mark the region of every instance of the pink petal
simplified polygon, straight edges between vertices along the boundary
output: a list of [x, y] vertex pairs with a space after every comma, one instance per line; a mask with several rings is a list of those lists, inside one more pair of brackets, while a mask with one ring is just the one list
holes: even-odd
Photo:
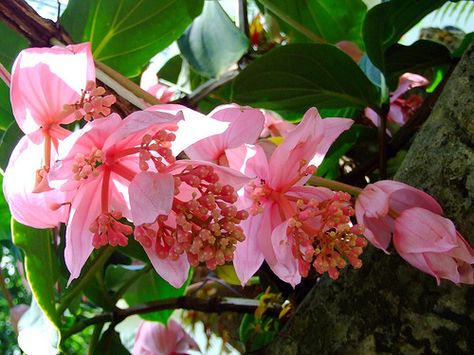
[[448, 255], [437, 253], [422, 253], [429, 267], [434, 273], [439, 285], [439, 279], [446, 279], [450, 280], [454, 283], [459, 284], [460, 280], [460, 276], [458, 270], [458, 263], [453, 258]]
[[194, 167], [201, 166], [208, 166], [212, 167], [214, 171], [219, 177], [219, 182], [222, 184], [227, 184], [233, 186], [237, 190], [249, 182], [250, 179], [236, 170], [213, 164], [209, 162], [203, 161], [183, 160], [179, 160], [169, 166], [166, 171], [167, 173], [176, 174], [182, 172], [186, 168], [190, 166]]
[[147, 111], [164, 112], [175, 114], [182, 112], [184, 119], [178, 122], [178, 131], [176, 135], [176, 140], [172, 143], [172, 148], [173, 155], [177, 155], [191, 145], [205, 138], [222, 133], [229, 127], [229, 122], [222, 122], [201, 114], [184, 106], [171, 104], [167, 104], [165, 105], [158, 105], [148, 108]]
[[347, 130], [351, 127], [354, 122], [352, 120], [345, 118], [326, 118], [320, 121], [319, 120], [318, 130], [318, 134], [319, 138], [316, 144], [316, 152], [313, 158], [309, 163], [309, 165], [314, 165], [317, 167], [320, 165], [330, 147], [339, 136], [343, 132]]
[[12, 216], [21, 223], [36, 228], [51, 228], [57, 226], [59, 222], [66, 222], [69, 209], [67, 206], [60, 207], [58, 206], [69, 201], [69, 197], [64, 193], [59, 191], [51, 190], [39, 193], [32, 193], [36, 185], [36, 171], [43, 166], [43, 140], [41, 132], [36, 132], [22, 138], [17, 144], [12, 153], [3, 178], [3, 192], [10, 209]]
[[364, 111], [364, 115], [377, 127], [379, 127], [381, 123], [381, 119], [379, 115], [373, 110], [369, 108], [366, 108]]
[[64, 190], [62, 191], [75, 190], [80, 185], [91, 181], [94, 177], [89, 177], [87, 181], [81, 180], [79, 181], [75, 180], [73, 170], [74, 159], [77, 154], [89, 155], [93, 147], [104, 150], [104, 145], [110, 135], [118, 129], [122, 123], [120, 116], [112, 113], [109, 117], [87, 123], [83, 128], [74, 132], [68, 137], [60, 143], [57, 160], [51, 168], [49, 176], [50, 186], [54, 188]]
[[168, 258], [164, 259], [159, 258], [156, 253], [155, 249], [156, 239], [153, 242], [152, 247], [148, 248], [143, 247], [147, 255], [156, 271], [160, 276], [174, 287], [179, 288], [184, 284], [188, 277], [189, 269], [189, 263], [185, 254], [183, 254], [175, 261]]
[[[439, 277], [431, 267], [429, 263], [427, 261], [424, 254], [416, 254], [404, 253], [399, 255], [411, 265], [420, 270], [436, 278], [438, 286], [440, 285], [440, 279]], [[394, 238], [395, 240], [395, 235]]]
[[142, 139], [145, 134], [152, 134], [161, 129], [175, 128], [179, 121], [183, 119], [182, 114], [174, 114], [163, 112], [154, 112], [146, 110], [148, 111], [138, 111], [134, 112], [125, 118], [122, 123], [121, 126], [114, 131], [109, 131], [109, 136], [103, 145], [104, 149], [109, 149], [115, 145], [115, 150], [118, 150], [132, 147], [140, 144]]
[[70, 272], [70, 276], [68, 281], [68, 285], [75, 279], [79, 277], [82, 268], [93, 250], [92, 240], [93, 234], [89, 231], [90, 226], [100, 213], [101, 179], [98, 179], [80, 189], [79, 189], [75, 197], [72, 202], [68, 225], [66, 231], [66, 245], [64, 255], [67, 268]]
[[247, 220], [242, 221], [240, 225], [244, 232], [246, 239], [242, 242], [237, 243], [234, 255], [233, 264], [237, 275], [243, 287], [247, 283], [250, 278], [255, 274], [263, 263], [264, 257], [258, 246], [258, 239], [263, 235], [268, 235], [272, 232], [269, 229], [270, 226], [269, 221], [265, 221], [262, 219], [268, 218], [264, 213], [253, 216], [249, 216]]
[[382, 189], [376, 184], [368, 184], [362, 191], [358, 196], [355, 205], [355, 211], [357, 219], [359, 223], [363, 223], [364, 216], [376, 218], [383, 217], [387, 215], [389, 211], [389, 194]]
[[280, 136], [284, 137], [290, 132], [296, 128], [296, 125], [283, 119], [276, 113], [272, 111], [266, 110], [260, 110], [263, 112], [265, 119], [264, 128], [261, 133], [260, 137], [276, 136]]
[[291, 243], [287, 234], [288, 220], [286, 220], [275, 228], [272, 233], [271, 239], [274, 253], [276, 258], [276, 263], [268, 263], [274, 273], [282, 280], [291, 284], [293, 288], [302, 281], [298, 269], [298, 263], [292, 252], [292, 248]]
[[264, 120], [264, 116], [259, 110], [248, 107], [243, 107], [236, 105], [224, 105], [218, 107], [211, 112], [209, 116], [221, 122], [229, 122], [229, 127], [221, 134], [214, 135], [199, 141], [188, 147], [185, 151], [189, 158], [195, 160], [203, 160], [215, 162], [223, 155], [226, 149], [232, 149], [244, 144], [252, 144], [256, 142], [263, 128]]
[[422, 208], [414, 207], [404, 211], [395, 219], [395, 232], [397, 236], [396, 241], [394, 237], [394, 245], [399, 253], [419, 253], [430, 252], [441, 253], [450, 251], [457, 246], [457, 235], [456, 230], [452, 222], [448, 219]]
[[72, 104], [80, 100], [81, 90], [85, 89], [87, 81], [95, 80], [95, 70], [89, 43], [64, 47], [40, 48], [32, 48], [24, 50], [20, 53], [13, 65], [11, 87], [11, 98], [13, 113], [21, 129], [27, 134], [37, 130], [45, 124], [60, 123], [71, 123], [75, 117], [64, 112], [63, 105]]
[[226, 150], [226, 155], [229, 163], [229, 167], [242, 173], [251, 178], [259, 178], [267, 180], [269, 176], [268, 160], [262, 148], [258, 145], [243, 145], [237, 148]]
[[173, 351], [180, 354], [184, 353], [189, 350], [194, 350], [199, 351], [199, 347], [195, 340], [191, 337], [179, 323], [172, 319], [168, 320], [167, 330], [170, 338], [174, 337], [176, 339], [175, 344]]
[[389, 195], [389, 205], [391, 209], [398, 213], [399, 213], [406, 209], [413, 207], [420, 207], [428, 210], [436, 214], [443, 214], [442, 208], [436, 200], [431, 196], [423, 191], [401, 182], [390, 180], [382, 180], [373, 184]]
[[374, 218], [365, 216], [362, 220], [357, 216], [357, 222], [364, 225], [365, 228], [364, 235], [369, 242], [376, 247], [382, 250], [387, 254], [389, 254], [386, 250], [389, 246], [394, 228], [394, 222], [392, 218], [387, 216], [385, 217]]
[[426, 85], [430, 82], [427, 79], [419, 75], [411, 73], [406, 73], [401, 76], [399, 80], [399, 84], [396, 91], [391, 94], [390, 101], [393, 102], [409, 90], [416, 87], [421, 87]]
[[143, 172], [136, 175], [130, 184], [129, 189], [131, 207], [133, 220], [135, 225], [141, 225], [145, 223], [153, 223], [159, 215], [169, 213], [172, 206], [174, 194], [174, 177], [170, 174], [164, 174], [149, 172]]
[[406, 115], [403, 111], [401, 106], [396, 102], [392, 104], [391, 103], [389, 112], [387, 116], [387, 120], [390, 122], [394, 123], [401, 126], [405, 124], [408, 119], [408, 115]]
[[263, 254], [265, 259], [269, 265], [275, 265], [277, 262], [277, 258], [274, 251], [273, 247], [272, 238], [272, 232], [275, 227], [283, 222], [280, 213], [278, 205], [272, 201], [268, 201], [262, 204], [263, 210], [263, 215], [261, 221], [262, 226], [260, 228], [261, 233], [258, 235], [257, 242], [258, 246], [260, 250]]

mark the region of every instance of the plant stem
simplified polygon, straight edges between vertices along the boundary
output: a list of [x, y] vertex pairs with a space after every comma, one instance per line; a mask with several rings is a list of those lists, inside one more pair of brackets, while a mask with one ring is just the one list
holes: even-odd
[[93, 355], [98, 342], [100, 338], [101, 333], [104, 326], [104, 323], [99, 323], [95, 325], [92, 336], [90, 341], [88, 355]]
[[[160, 310], [175, 309], [184, 309], [193, 310], [210, 313], [235, 312], [242, 313], [254, 313], [259, 304], [258, 300], [243, 298], [221, 298], [215, 297], [208, 299], [186, 296], [181, 297], [156, 301], [133, 306], [127, 309], [119, 309], [113, 312], [104, 313], [94, 317], [79, 322], [62, 334], [62, 340], [76, 333], [81, 331], [91, 325], [98, 324], [102, 324], [108, 322], [118, 323], [129, 316], [137, 314], [144, 314]], [[266, 311], [267, 315], [277, 316], [281, 310], [281, 306], [270, 306]]]
[[327, 43], [324, 39], [319, 36], [300, 23], [296, 21], [286, 14], [283, 10], [276, 6], [271, 2], [267, 0], [257, 0], [282, 20], [291, 26], [311, 40], [317, 43]]
[[87, 283], [109, 258], [112, 254], [115, 249], [109, 246], [104, 248], [94, 260], [90, 266], [86, 271], [77, 281], [66, 294], [62, 301], [58, 307], [58, 314], [61, 315], [65, 311], [76, 296], [80, 293], [82, 289]]
[[13, 298], [10, 292], [9, 291], [5, 281], [2, 269], [0, 267], [0, 286], [2, 290], [2, 292], [7, 302], [8, 306], [10, 309], [14, 307]]
[[312, 176], [309, 180], [310, 185], [325, 187], [329, 188], [333, 190], [341, 191], [346, 192], [354, 196], [358, 196], [362, 190], [362, 189], [355, 186], [350, 185], [333, 180], [328, 179], [321, 177], [316, 176]]

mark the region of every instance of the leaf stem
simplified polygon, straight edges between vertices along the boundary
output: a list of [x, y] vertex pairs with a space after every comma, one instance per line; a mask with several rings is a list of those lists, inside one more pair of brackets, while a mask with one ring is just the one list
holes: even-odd
[[107, 248], [102, 249], [98, 256], [95, 258], [90, 266], [82, 276], [77, 281], [65, 295], [62, 301], [59, 305], [57, 310], [59, 315], [63, 314], [70, 304], [79, 293], [86, 284], [103, 265], [109, 258], [113, 254], [114, 248], [110, 246], [106, 247]]
[[281, 9], [271, 2], [267, 0], [257, 0], [282, 20], [291, 26], [311, 40], [317, 43], [327, 43], [324, 39], [316, 34], [300, 23], [296, 21], [289, 16]]
[[362, 190], [361, 188], [343, 183], [337, 181], [316, 176], [312, 176], [309, 180], [310, 185], [325, 187], [329, 188], [333, 190], [341, 191], [346, 192], [354, 196], [358, 196]]

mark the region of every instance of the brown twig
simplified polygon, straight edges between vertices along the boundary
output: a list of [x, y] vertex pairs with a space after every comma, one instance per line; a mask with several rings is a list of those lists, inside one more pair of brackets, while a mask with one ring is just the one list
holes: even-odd
[[[126, 309], [119, 309], [113, 312], [108, 312], [79, 322], [63, 333], [62, 339], [65, 339], [73, 334], [81, 331], [91, 325], [109, 322], [118, 323], [132, 315], [144, 314], [157, 311], [172, 309], [183, 309], [199, 311], [209, 313], [235, 312], [240, 313], [254, 313], [259, 304], [258, 300], [242, 298], [220, 298], [216, 297], [207, 299], [187, 296], [181, 296], [181, 297], [156, 301], [133, 306]], [[267, 315], [277, 316], [281, 310], [281, 306], [269, 306], [266, 311]]]
[[5, 280], [2, 269], [0, 267], [0, 287], [2, 290], [2, 292], [7, 302], [7, 304], [10, 309], [14, 307], [13, 297], [9, 291], [7, 286]]

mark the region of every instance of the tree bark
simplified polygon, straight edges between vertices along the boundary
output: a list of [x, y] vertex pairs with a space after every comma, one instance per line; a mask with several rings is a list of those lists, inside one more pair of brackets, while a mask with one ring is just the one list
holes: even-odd
[[[362, 270], [347, 270], [335, 283], [325, 277], [308, 294], [293, 317], [283, 329], [280, 335], [264, 352], [268, 354], [435, 354], [474, 354], [474, 286], [459, 287], [446, 280], [438, 287], [433, 277], [427, 275], [410, 266], [395, 253], [389, 255], [368, 246]], [[396, 179], [420, 188], [435, 196], [443, 207], [446, 215], [454, 221], [459, 230], [470, 243], [474, 244], [474, 155], [474, 45], [471, 45], [454, 71], [429, 118], [417, 135], [404, 161], [397, 174]]]

